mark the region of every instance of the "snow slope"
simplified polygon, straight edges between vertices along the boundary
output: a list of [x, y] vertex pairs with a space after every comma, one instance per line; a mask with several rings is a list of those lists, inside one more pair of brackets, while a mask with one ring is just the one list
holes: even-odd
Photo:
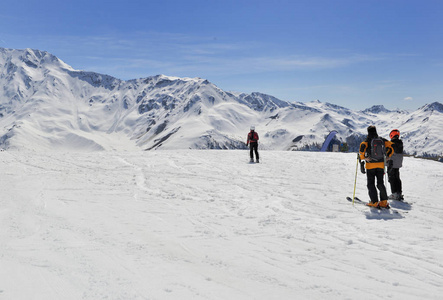
[[[108, 151], [90, 152], [48, 152], [0, 151], [0, 299], [403, 299], [440, 299], [443, 292], [443, 214], [442, 192], [443, 170], [441, 163], [407, 157], [401, 171], [405, 197], [413, 206], [391, 203], [400, 213], [382, 213], [347, 202], [344, 197], [352, 195], [356, 165], [355, 154], [276, 151], [261, 151], [261, 164], [248, 164], [247, 151], [180, 150], [139, 152]], [[367, 200], [365, 176], [358, 172], [356, 194]]]

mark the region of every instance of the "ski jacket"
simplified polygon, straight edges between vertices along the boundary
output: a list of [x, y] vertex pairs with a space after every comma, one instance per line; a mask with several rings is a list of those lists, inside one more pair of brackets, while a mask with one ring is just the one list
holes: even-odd
[[396, 138], [391, 140], [392, 144], [392, 149], [393, 147], [394, 152], [391, 158], [392, 162], [392, 168], [400, 168], [402, 167], [403, 157], [403, 143], [401, 139]]
[[[360, 144], [360, 148], [359, 153], [360, 159], [364, 161], [367, 156], [367, 151], [369, 146], [370, 148], [372, 138], [368, 138]], [[393, 155], [394, 151], [392, 147], [392, 142], [389, 141], [385, 139], [383, 139], [386, 151], [386, 157], [389, 158]], [[366, 162], [365, 167], [366, 165], [366, 169], [374, 169], [379, 168], [384, 169], [384, 162], [372, 162], [368, 161], [370, 162]]]
[[259, 139], [257, 132], [251, 130], [248, 134], [247, 141], [247, 146], [250, 143], [257, 143]]

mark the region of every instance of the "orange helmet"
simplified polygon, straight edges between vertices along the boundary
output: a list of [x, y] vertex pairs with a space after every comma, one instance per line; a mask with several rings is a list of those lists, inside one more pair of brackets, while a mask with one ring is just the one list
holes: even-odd
[[394, 137], [398, 136], [397, 137], [401, 136], [400, 135], [400, 131], [397, 129], [395, 129], [391, 131], [390, 133], [390, 137], [391, 141]]

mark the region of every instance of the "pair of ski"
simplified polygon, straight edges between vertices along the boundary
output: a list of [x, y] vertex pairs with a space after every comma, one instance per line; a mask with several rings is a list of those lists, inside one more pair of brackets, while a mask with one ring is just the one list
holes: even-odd
[[346, 198], [348, 201], [362, 205], [363, 205], [372, 209], [374, 209], [382, 211], [392, 211], [392, 213], [398, 214], [399, 212], [398, 210], [392, 209], [389, 207], [372, 207], [368, 205], [368, 203], [362, 200], [357, 197], [354, 197], [354, 201], [351, 197], [346, 197]]

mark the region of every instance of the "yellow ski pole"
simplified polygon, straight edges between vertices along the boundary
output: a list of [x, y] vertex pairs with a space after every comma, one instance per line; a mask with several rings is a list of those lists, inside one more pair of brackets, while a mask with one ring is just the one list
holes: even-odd
[[353, 194], [352, 203], [354, 206], [355, 193], [356, 187], [357, 175], [358, 171], [359, 157], [359, 153], [357, 153], [357, 159], [356, 170], [355, 174], [354, 189]]

